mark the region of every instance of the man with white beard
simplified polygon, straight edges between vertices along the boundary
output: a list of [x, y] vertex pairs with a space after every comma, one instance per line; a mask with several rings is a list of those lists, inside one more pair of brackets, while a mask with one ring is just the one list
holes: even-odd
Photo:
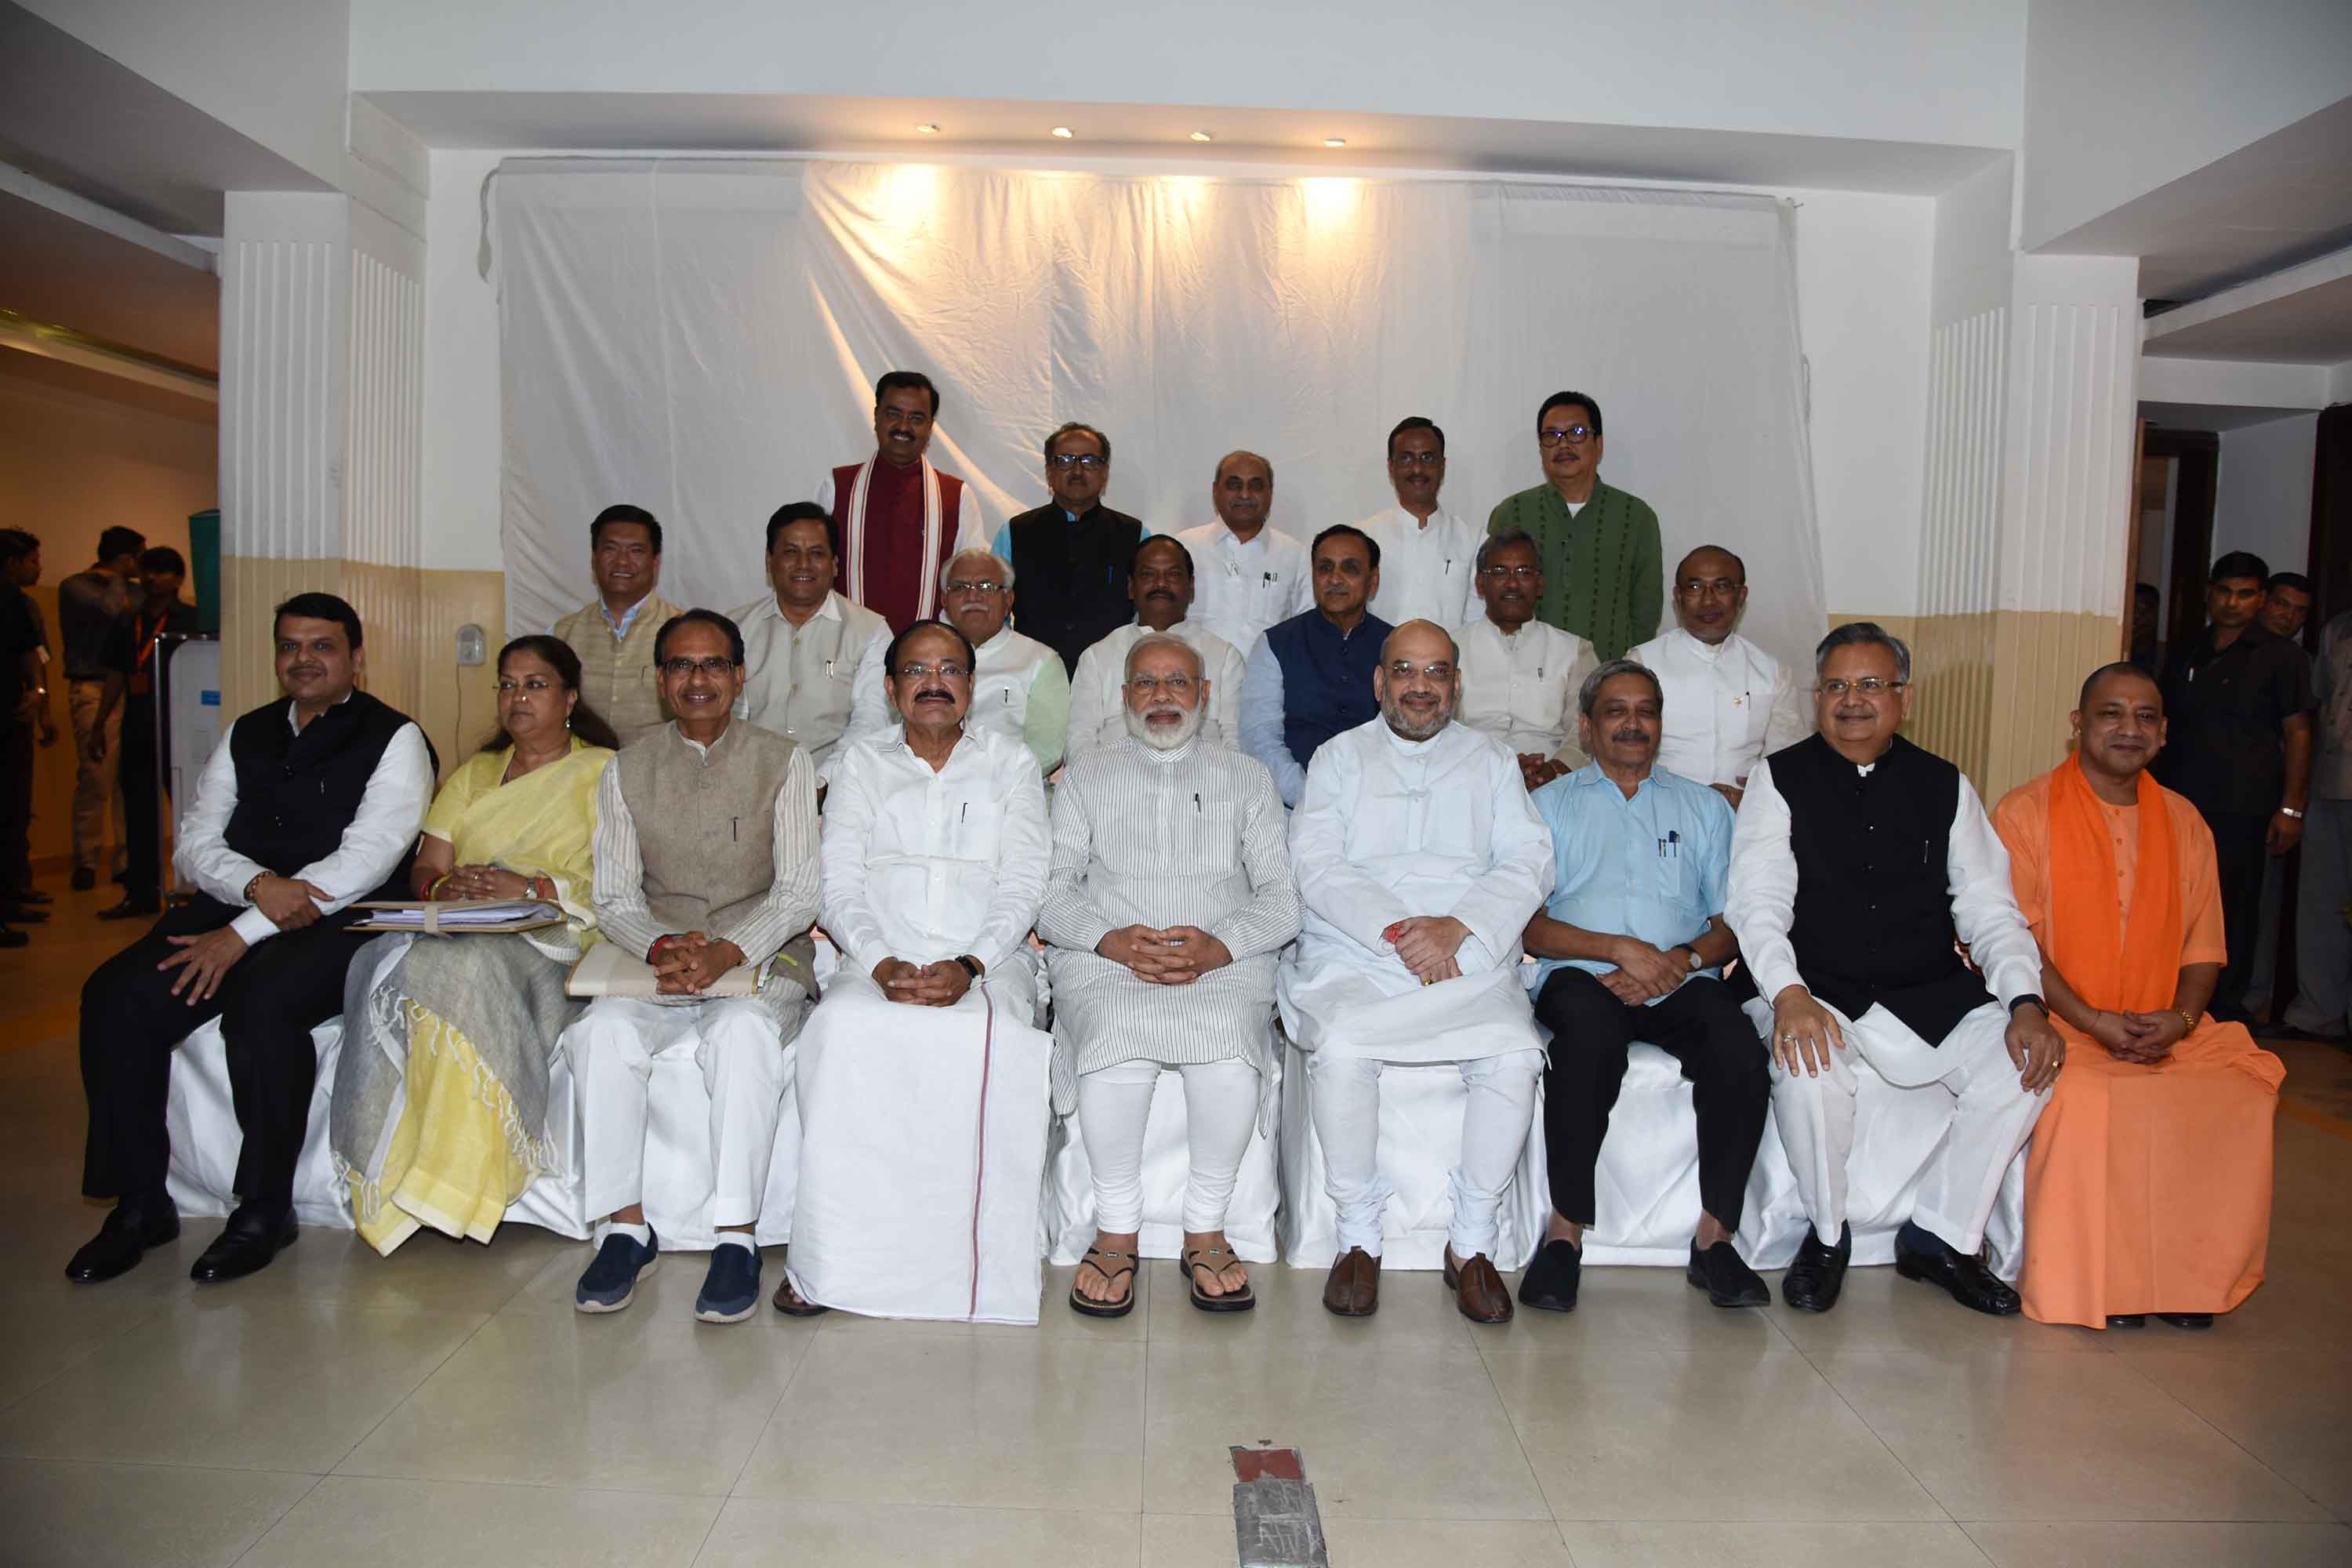
[[1276, 953], [1300, 927], [1281, 803], [1263, 763], [1200, 737], [1211, 696], [1199, 652], [1177, 637], [1152, 630], [1137, 638], [1125, 658], [1125, 737], [1073, 761], [1055, 795], [1053, 856], [1037, 930], [1046, 942], [1055, 1007], [1055, 1102], [1059, 1114], [1076, 1113], [1092, 1170], [1098, 1234], [1078, 1269], [1069, 1305], [1084, 1316], [1118, 1317], [1131, 1311], [1142, 1206], [1141, 1167], [1148, 1114], [1160, 1071], [1171, 1068], [1183, 1077], [1190, 1162], [1181, 1261], [1192, 1304], [1207, 1312], [1248, 1310], [1255, 1297], [1222, 1229], [1241, 1163], [1269, 1096]]
[[1509, 1321], [1513, 1305], [1492, 1260], [1501, 1201], [1528, 1136], [1544, 1058], [1519, 971], [1522, 932], [1553, 885], [1552, 838], [1529, 799], [1516, 757], [1497, 741], [1454, 721], [1462, 689], [1454, 639], [1433, 623], [1411, 622], [1388, 635], [1373, 680], [1379, 717], [1333, 737], [1316, 751], [1290, 833], [1304, 913], [1298, 943], [1278, 975], [1277, 994], [1286, 1028], [1307, 1057], [1308, 1106], [1327, 1164], [1327, 1192], [1337, 1211], [1339, 1253], [1325, 1288], [1325, 1307], [1339, 1316], [1365, 1316], [1377, 1310], [1382, 1214], [1391, 1188], [1380, 1172], [1379, 1081], [1386, 1062], [1457, 1065], [1467, 1092], [1459, 1163], [1450, 1177], [1454, 1204], [1444, 1279], [1464, 1316], [1486, 1324]]

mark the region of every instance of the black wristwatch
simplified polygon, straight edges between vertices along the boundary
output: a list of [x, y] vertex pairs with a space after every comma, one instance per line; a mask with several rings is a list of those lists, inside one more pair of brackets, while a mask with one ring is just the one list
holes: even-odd
[[981, 978], [982, 974], [982, 967], [975, 959], [968, 954], [957, 956], [956, 961], [965, 971], [970, 978], [975, 981]]
[[2010, 1011], [2013, 1018], [2017, 1007], [2031, 1003], [2044, 1014], [2045, 1019], [2050, 1016], [2048, 1007], [2042, 997], [2034, 994], [2023, 994], [2013, 999], [2010, 1005]]

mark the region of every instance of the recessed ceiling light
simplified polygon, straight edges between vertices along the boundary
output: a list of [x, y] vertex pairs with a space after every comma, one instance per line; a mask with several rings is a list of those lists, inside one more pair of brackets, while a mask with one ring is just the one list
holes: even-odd
[[915, 130], [919, 133], [929, 135], [938, 134], [941, 129], [938, 123], [926, 122], [916, 125]]
[[1071, 127], [1065, 126], [1056, 126], [1052, 128], [1051, 133], [1055, 138], [1066, 140], [1074, 138], [1075, 133]]
[[1334, 137], [1328, 137], [1323, 140], [1323, 145], [1327, 148], [1336, 149], [1344, 147], [1346, 143], [1345, 138]]
[[1213, 134], [1204, 130], [1197, 130], [1190, 132], [1190, 139], [1196, 142], [1209, 142], [1213, 141]]

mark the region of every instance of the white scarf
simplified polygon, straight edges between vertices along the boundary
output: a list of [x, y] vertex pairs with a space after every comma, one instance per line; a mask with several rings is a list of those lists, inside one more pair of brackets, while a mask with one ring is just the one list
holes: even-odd
[[[936, 470], [926, 457], [919, 458], [924, 506], [922, 563], [917, 619], [929, 619], [935, 616], [938, 585], [933, 566], [939, 556], [943, 522], [941, 486]], [[847, 598], [859, 605], [868, 604], [863, 575], [865, 531], [871, 475], [879, 458], [878, 452], [859, 467], [851, 489], [847, 515], [850, 524], [846, 542]]]

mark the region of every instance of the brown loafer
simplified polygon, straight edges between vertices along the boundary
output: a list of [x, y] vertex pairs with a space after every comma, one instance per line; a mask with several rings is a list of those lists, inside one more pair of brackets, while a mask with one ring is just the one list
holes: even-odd
[[793, 1317], [812, 1317], [828, 1312], [831, 1309], [824, 1305], [808, 1300], [797, 1293], [786, 1270], [772, 1298], [772, 1304], [777, 1312]]
[[1322, 1301], [1329, 1312], [1342, 1317], [1367, 1317], [1377, 1311], [1381, 1261], [1360, 1247], [1352, 1247], [1335, 1260], [1327, 1280]]
[[1497, 1324], [1511, 1321], [1515, 1311], [1510, 1295], [1491, 1260], [1483, 1252], [1458, 1265], [1449, 1247], [1444, 1255], [1443, 1279], [1446, 1288], [1455, 1292], [1457, 1308], [1465, 1317], [1478, 1323]]

